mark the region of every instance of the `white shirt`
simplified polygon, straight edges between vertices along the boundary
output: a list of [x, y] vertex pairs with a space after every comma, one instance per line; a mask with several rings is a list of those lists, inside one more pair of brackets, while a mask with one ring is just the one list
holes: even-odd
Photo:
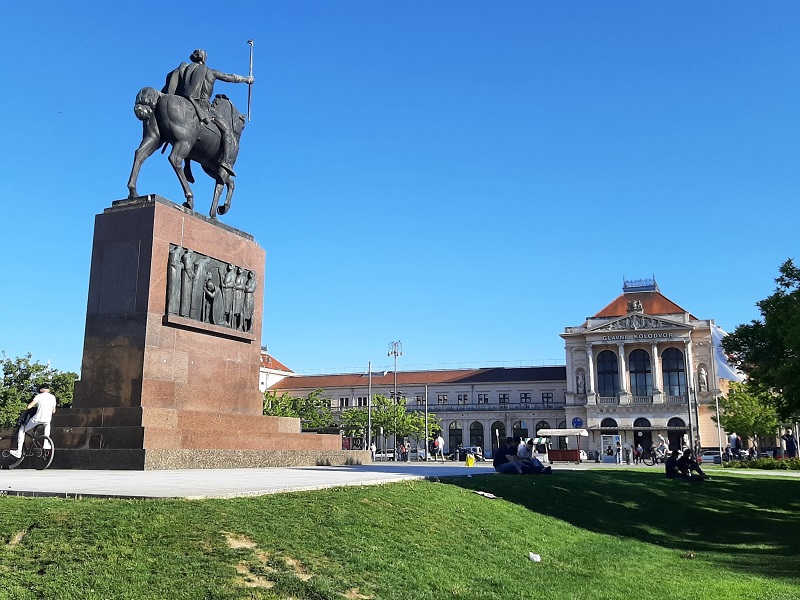
[[48, 392], [38, 394], [33, 398], [32, 402], [36, 407], [37, 409], [31, 420], [40, 423], [50, 423], [56, 404], [56, 400], [55, 396]]

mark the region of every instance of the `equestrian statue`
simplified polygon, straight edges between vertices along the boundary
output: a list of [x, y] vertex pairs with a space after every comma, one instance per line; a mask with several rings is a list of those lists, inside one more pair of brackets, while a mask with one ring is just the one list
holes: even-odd
[[[253, 85], [252, 66], [252, 41], [248, 41], [251, 47], [250, 75], [246, 76], [225, 73], [209, 68], [206, 64], [207, 53], [201, 49], [195, 50], [190, 57], [191, 63], [183, 63], [167, 75], [166, 84], [160, 92], [151, 87], [142, 88], [136, 96], [134, 112], [143, 123], [143, 140], [135, 153], [132, 171], [128, 182], [129, 198], [137, 197], [136, 183], [142, 164], [160, 147], [165, 151], [168, 144], [172, 146], [168, 159], [179, 179], [186, 199], [184, 206], [194, 209], [193, 193], [189, 184], [194, 182], [190, 161], [196, 161], [216, 183], [209, 217], [213, 219], [229, 210], [235, 185], [233, 166], [238, 156], [240, 137], [245, 125], [245, 118], [225, 95], [219, 94], [210, 102], [216, 80]], [[224, 185], [227, 189], [225, 204], [219, 207], [219, 200]]]

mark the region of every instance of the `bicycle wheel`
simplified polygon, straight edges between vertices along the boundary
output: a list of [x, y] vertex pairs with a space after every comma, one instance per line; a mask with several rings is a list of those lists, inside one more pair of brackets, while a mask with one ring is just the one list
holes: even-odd
[[0, 453], [0, 468], [7, 469], [12, 469], [18, 466], [22, 462], [24, 458], [24, 454], [19, 459], [10, 454], [10, 449], [3, 449]]
[[28, 456], [35, 469], [39, 470], [43, 470], [49, 467], [53, 460], [54, 454], [54, 446], [52, 440], [47, 436], [37, 436], [32, 440]]
[[656, 463], [655, 455], [652, 453], [650, 453], [642, 458], [642, 462], [646, 465], [650, 466], [654, 466]]

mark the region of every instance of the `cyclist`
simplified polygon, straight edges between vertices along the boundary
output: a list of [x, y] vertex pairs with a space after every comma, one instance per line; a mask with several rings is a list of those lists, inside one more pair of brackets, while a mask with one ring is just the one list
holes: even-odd
[[28, 431], [39, 425], [44, 425], [44, 434], [49, 437], [51, 420], [56, 408], [56, 399], [54, 395], [50, 393], [49, 386], [43, 383], [39, 388], [39, 392], [31, 401], [26, 408], [30, 410], [35, 407], [36, 411], [28, 420], [21, 423], [18, 432], [17, 446], [16, 450], [13, 450], [9, 453], [16, 458], [22, 457], [22, 450], [25, 434]]

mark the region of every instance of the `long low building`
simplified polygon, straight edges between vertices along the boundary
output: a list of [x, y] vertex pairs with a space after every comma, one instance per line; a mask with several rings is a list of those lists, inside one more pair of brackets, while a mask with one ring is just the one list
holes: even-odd
[[[713, 420], [716, 395], [724, 393], [727, 382], [717, 377], [714, 320], [700, 320], [661, 294], [654, 279], [624, 282], [623, 293], [580, 325], [566, 328], [561, 335], [565, 342], [566, 366], [382, 372], [372, 375], [373, 394], [404, 396], [408, 410], [428, 410], [440, 419], [446, 452], [461, 446], [479, 446], [493, 449], [508, 435], [534, 437], [541, 428], [575, 428], [588, 430], [589, 438], [559, 438], [553, 446], [599, 450], [619, 444], [630, 449], [640, 443], [646, 449], [662, 435], [672, 447], [689, 444], [705, 447], [717, 447], [720, 435]], [[367, 406], [369, 378], [361, 374], [297, 375], [285, 368], [282, 378], [272, 369], [270, 389], [300, 397], [320, 388], [336, 416], [349, 407]]]

